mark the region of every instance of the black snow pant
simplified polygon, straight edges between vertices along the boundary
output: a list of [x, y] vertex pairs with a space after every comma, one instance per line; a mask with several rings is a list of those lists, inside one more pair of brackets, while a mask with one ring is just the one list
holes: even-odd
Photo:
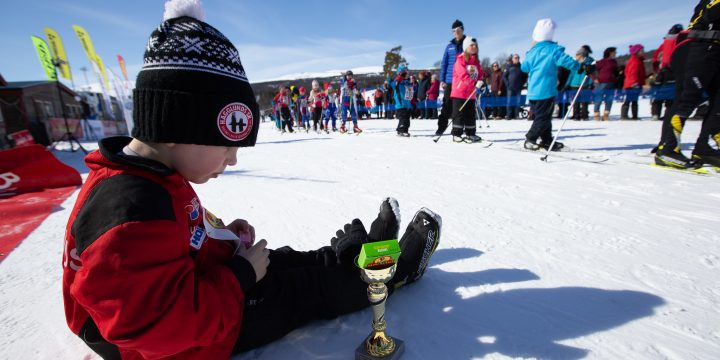
[[453, 108], [452, 104], [452, 100], [450, 96], [452, 89], [452, 83], [446, 83], [444, 90], [444, 94], [441, 112], [438, 117], [438, 126], [437, 133], [443, 133], [448, 126], [448, 119], [452, 114]]
[[550, 144], [552, 141], [552, 116], [554, 105], [554, 97], [544, 100], [530, 100], [531, 110], [534, 115], [534, 119], [530, 129], [529, 130], [526, 135], [526, 139], [535, 143], [539, 137], [543, 143]]
[[401, 108], [403, 109], [396, 109], [396, 113], [398, 121], [398, 125], [396, 129], [398, 133], [406, 133], [409, 131], [410, 123], [411, 109], [407, 109]]
[[451, 134], [454, 136], [460, 136], [464, 133], [469, 136], [472, 136], [476, 134], [476, 101], [472, 99], [467, 102], [461, 111], [460, 109], [467, 100], [463, 99], [452, 98], [452, 116], [453, 120]]
[[282, 120], [283, 118], [282, 125], [282, 129], [285, 130], [287, 126], [288, 131], [291, 132], [293, 131], [292, 124], [291, 114], [289, 108], [283, 107], [281, 109]]
[[319, 107], [314, 108], [312, 115], [313, 117], [313, 130], [317, 131], [318, 129], [318, 122], [320, 125], [321, 130], [322, 128], [322, 124], [321, 119], [322, 113], [322, 109], [323, 108]]
[[710, 103], [709, 110], [703, 121], [693, 154], [717, 154], [720, 140], [720, 71], [720, 44], [692, 40], [684, 43], [674, 50], [671, 60], [671, 68], [676, 78], [676, 95], [671, 108], [663, 119], [662, 135], [660, 144], [670, 148], [680, 147], [680, 137], [686, 121], [698, 105], [705, 101], [705, 96], [709, 97]]
[[240, 333], [233, 351], [233, 355], [259, 347], [281, 338], [291, 331], [315, 320], [329, 319], [360, 310], [370, 305], [367, 296], [367, 284], [361, 280], [359, 270], [351, 265], [339, 265], [333, 248], [324, 247], [314, 251], [304, 252], [296, 251], [287, 246], [275, 250], [270, 250], [270, 263], [266, 276], [246, 293], [245, 305]]

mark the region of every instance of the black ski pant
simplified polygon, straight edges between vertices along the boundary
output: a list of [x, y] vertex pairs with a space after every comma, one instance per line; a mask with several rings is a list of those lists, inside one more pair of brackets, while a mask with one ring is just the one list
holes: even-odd
[[452, 89], [452, 83], [446, 83], [444, 90], [444, 94], [441, 112], [438, 117], [438, 126], [437, 133], [443, 133], [448, 126], [448, 120], [452, 113], [453, 109], [452, 100], [450, 96]]
[[530, 129], [529, 130], [526, 135], [526, 139], [532, 142], [536, 142], [539, 137], [543, 143], [550, 144], [552, 141], [552, 116], [554, 105], [554, 97], [549, 99], [539, 100], [530, 100], [531, 110], [534, 115], [534, 119]]
[[[573, 105], [572, 112], [573, 110], [573, 115], [572, 119], [577, 120], [587, 120], [589, 117], [588, 102], [581, 102], [582, 92], [578, 97], [578, 98]], [[570, 87], [569, 92], [574, 97], [577, 92], [581, 88], [577, 87]]]
[[396, 109], [396, 113], [398, 121], [398, 125], [396, 129], [398, 133], [406, 133], [409, 131], [410, 123], [411, 109], [401, 108], [403, 109]]
[[315, 107], [313, 111], [313, 128], [316, 132], [318, 129], [318, 123], [320, 124], [320, 128], [322, 128], [321, 116], [322, 114], [322, 108], [318, 107]]
[[292, 132], [293, 130], [293, 126], [292, 122], [291, 115], [289, 108], [283, 107], [281, 109], [281, 115], [283, 120], [282, 123], [282, 129], [284, 130], [287, 128], [288, 131]]
[[697, 106], [701, 104], [708, 97], [710, 101], [709, 110], [703, 120], [700, 133], [695, 145], [694, 154], [717, 154], [718, 150], [712, 148], [710, 143], [717, 147], [720, 140], [720, 81], [720, 45], [701, 41], [689, 41], [680, 45], [674, 50], [671, 60], [671, 68], [676, 78], [676, 96], [670, 111], [666, 112], [663, 122], [661, 144], [669, 148], [677, 148], [680, 144], [680, 137], [685, 123]]
[[469, 100], [461, 110], [460, 109], [466, 101], [465, 99], [452, 98], [452, 116], [453, 120], [451, 134], [454, 136], [460, 136], [464, 133], [469, 136], [472, 136], [476, 134], [476, 101], [473, 99]]
[[315, 320], [328, 319], [360, 310], [370, 305], [367, 296], [367, 284], [361, 280], [359, 270], [355, 266], [338, 264], [336, 255], [332, 248], [324, 247], [315, 251], [303, 252], [296, 251], [287, 246], [270, 252], [270, 263], [265, 277], [246, 293], [245, 305], [240, 333], [233, 350], [233, 355], [259, 347], [281, 338], [293, 330], [298, 328]]

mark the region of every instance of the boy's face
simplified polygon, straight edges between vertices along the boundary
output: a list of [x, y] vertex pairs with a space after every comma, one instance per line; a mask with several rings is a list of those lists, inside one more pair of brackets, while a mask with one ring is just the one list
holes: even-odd
[[236, 165], [238, 147], [210, 146], [206, 145], [184, 144], [173, 144], [171, 151], [171, 167], [178, 171], [184, 178], [193, 183], [200, 184], [207, 182], [211, 178], [215, 178], [223, 172], [227, 166]]

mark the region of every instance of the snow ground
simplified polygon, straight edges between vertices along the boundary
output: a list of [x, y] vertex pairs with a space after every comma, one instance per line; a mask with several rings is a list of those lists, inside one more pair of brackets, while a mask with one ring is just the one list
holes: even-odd
[[[280, 134], [263, 122], [257, 147], [239, 150], [238, 164], [218, 179], [196, 187], [204, 206], [227, 221], [237, 217], [248, 219], [273, 248], [285, 245], [307, 250], [328, 244], [336, 229], [357, 216], [369, 226], [384, 195], [398, 198], [403, 215], [402, 231], [416, 210], [424, 205], [442, 215], [444, 227], [440, 245], [423, 280], [397, 292], [387, 303], [388, 333], [407, 342], [404, 359], [534, 358], [553, 359], [720, 359], [720, 238], [718, 217], [720, 181], [716, 178], [685, 174], [633, 163], [652, 160], [646, 154], [659, 138], [660, 121], [567, 122], [561, 141], [572, 147], [609, 155], [610, 161], [599, 165], [550, 157], [550, 163], [539, 162], [540, 155], [504, 149], [522, 139], [529, 121], [490, 121], [491, 128], [481, 128], [478, 134], [497, 143], [489, 148], [451, 142], [447, 136], [435, 144], [431, 141], [436, 121], [413, 120], [409, 139], [395, 137], [396, 120], [362, 120], [363, 135]], [[95, 358], [65, 326], [61, 294], [61, 260], [63, 231], [77, 191], [17, 248], [0, 266], [0, 359], [86, 359]], [[238, 356], [237, 360], [262, 359], [348, 359], [370, 330], [370, 309], [333, 320], [313, 323], [262, 349]], [[64, 161], [86, 173], [79, 153], [55, 152]], [[699, 121], [688, 122], [685, 141], [694, 141], [699, 131]]]

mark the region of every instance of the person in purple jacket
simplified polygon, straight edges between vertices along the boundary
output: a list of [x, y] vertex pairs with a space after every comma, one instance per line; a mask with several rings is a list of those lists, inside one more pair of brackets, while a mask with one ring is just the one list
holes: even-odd
[[600, 120], [600, 112], [601, 104], [605, 101], [605, 108], [602, 117], [602, 121], [607, 121], [612, 107], [613, 100], [618, 73], [618, 65], [615, 59], [616, 51], [616, 47], [607, 47], [603, 54], [603, 59], [596, 62], [595, 96], [594, 107], [594, 120]]

